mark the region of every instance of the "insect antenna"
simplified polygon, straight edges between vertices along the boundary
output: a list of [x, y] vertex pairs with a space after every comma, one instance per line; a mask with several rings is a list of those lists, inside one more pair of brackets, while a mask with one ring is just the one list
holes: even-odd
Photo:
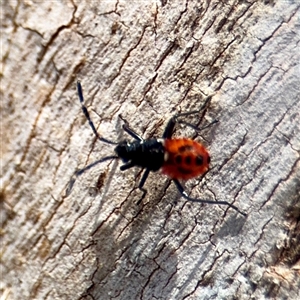
[[90, 126], [94, 133], [97, 138], [101, 141], [108, 144], [117, 145], [118, 143], [107, 139], [100, 136], [97, 131], [92, 120], [91, 121], [90, 115], [85, 105], [84, 104], [84, 99], [83, 95], [82, 88], [80, 81], [77, 81], [77, 89], [79, 100], [80, 101], [82, 110], [85, 116], [88, 121]]
[[[100, 136], [97, 131], [92, 120], [91, 121], [90, 115], [85, 105], [84, 104], [84, 99], [83, 95], [82, 88], [80, 81], [77, 81], [77, 89], [79, 100], [80, 101], [82, 110], [85, 116], [88, 121], [90, 126], [98, 140], [105, 143], [113, 145], [118, 145], [118, 143], [107, 139]], [[77, 177], [81, 175], [88, 170], [97, 165], [108, 160], [116, 159], [120, 158], [116, 155], [112, 155], [100, 159], [90, 164], [83, 168], [76, 171], [71, 178], [68, 184], [66, 191], [66, 196], [70, 195], [70, 194], [75, 183]]]
[[83, 168], [76, 171], [71, 178], [69, 182], [68, 186], [66, 190], [66, 196], [70, 195], [71, 192], [76, 180], [78, 176], [82, 175], [82, 174], [96, 165], [105, 161], [114, 159], [118, 159], [118, 156], [114, 155], [110, 156], [108, 156], [100, 159], [90, 164]]

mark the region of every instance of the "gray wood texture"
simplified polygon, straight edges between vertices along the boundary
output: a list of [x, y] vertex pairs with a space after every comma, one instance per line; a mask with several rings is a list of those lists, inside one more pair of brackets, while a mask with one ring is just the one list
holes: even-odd
[[[300, 1], [216, 1], [1, 1], [1, 200], [0, 204], [1, 238], [1, 270], [0, 299], [256, 299], [299, 299], [300, 279], [300, 67]], [[136, 188], [141, 176], [139, 168], [120, 172], [118, 162], [105, 162], [78, 178], [70, 195], [66, 198], [65, 191], [73, 172], [100, 158], [113, 153], [113, 147], [97, 142], [81, 111], [76, 92], [76, 79], [81, 80], [88, 109], [101, 136], [117, 140], [128, 138], [117, 115], [121, 114], [142, 137], [160, 136], [168, 119], [175, 113], [199, 108], [207, 95], [215, 94], [201, 121], [201, 126], [218, 118], [219, 123], [197, 134], [190, 128], [181, 125], [174, 135], [192, 137], [206, 145], [213, 159], [207, 175], [185, 182], [186, 190], [194, 197], [232, 202], [248, 215], [247, 219], [224, 206], [202, 205], [184, 200], [169, 179], [159, 173], [151, 174], [145, 184], [148, 194], [139, 206], [135, 204], [141, 194]], [[189, 121], [199, 123], [197, 116]]]

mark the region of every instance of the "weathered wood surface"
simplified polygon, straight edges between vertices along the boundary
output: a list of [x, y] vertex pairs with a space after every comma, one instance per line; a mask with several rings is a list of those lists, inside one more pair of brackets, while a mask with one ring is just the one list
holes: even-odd
[[[299, 299], [300, 189], [300, 5], [299, 1], [185, 1], [42, 1], [8, 1], [1, 3], [1, 212], [1, 299]], [[151, 174], [145, 185], [149, 192], [140, 207], [135, 204], [141, 194], [136, 187], [142, 173], [137, 169], [120, 172], [117, 162], [103, 163], [78, 179], [70, 196], [65, 197], [65, 190], [74, 170], [113, 152], [112, 147], [96, 142], [80, 108], [75, 89], [76, 79], [81, 79], [88, 107], [99, 131], [103, 136], [118, 140], [125, 136], [118, 115], [122, 114], [142, 137], [160, 136], [168, 118], [176, 112], [199, 108], [206, 95], [215, 93], [202, 121], [203, 125], [217, 117], [219, 123], [198, 135], [183, 126], [175, 134], [195, 137], [207, 145], [212, 157], [211, 169], [204, 177], [188, 181], [186, 187], [194, 197], [231, 201], [249, 215], [246, 219], [227, 207], [190, 203], [181, 198], [172, 183], [160, 174]]]

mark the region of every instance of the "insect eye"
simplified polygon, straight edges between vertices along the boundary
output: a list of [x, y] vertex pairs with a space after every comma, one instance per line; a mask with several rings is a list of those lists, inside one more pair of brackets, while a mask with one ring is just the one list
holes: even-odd
[[182, 156], [181, 155], [177, 155], [175, 158], [175, 161], [177, 164], [181, 164], [182, 162]]
[[203, 163], [203, 157], [199, 155], [199, 156], [196, 157], [196, 165], [202, 165]]

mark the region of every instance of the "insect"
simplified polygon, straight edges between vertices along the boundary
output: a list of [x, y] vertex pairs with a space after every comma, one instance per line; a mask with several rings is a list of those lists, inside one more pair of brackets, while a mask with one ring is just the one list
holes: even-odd
[[[141, 198], [138, 203], [144, 198], [147, 192], [144, 186], [150, 172], [155, 172], [160, 170], [172, 180], [183, 197], [188, 200], [194, 202], [218, 205], [225, 205], [232, 208], [244, 216], [247, 216], [234, 205], [226, 201], [218, 201], [190, 198], [179, 181], [181, 180], [187, 180], [198, 176], [208, 171], [210, 160], [209, 153], [203, 145], [193, 140], [185, 138], [172, 138], [173, 131], [177, 123], [185, 124], [199, 131], [199, 128], [180, 119], [183, 117], [198, 113], [205, 107], [210, 100], [211, 96], [207, 97], [205, 102], [199, 110], [176, 114], [168, 122], [161, 138], [144, 139], [131, 129], [127, 121], [120, 117], [124, 121], [123, 130], [129, 134], [134, 140], [130, 142], [127, 139], [120, 142], [115, 142], [100, 136], [97, 131], [84, 104], [84, 100], [81, 83], [77, 81], [77, 91], [82, 110], [90, 126], [98, 140], [107, 144], [115, 145], [115, 155], [104, 157], [75, 172], [69, 183], [66, 194], [69, 195], [77, 177], [96, 165], [103, 162], [114, 159], [121, 159], [123, 163], [120, 168], [122, 172], [133, 167], [139, 167], [145, 170], [140, 181], [138, 187], [143, 193]], [[200, 129], [206, 128], [218, 121], [215, 121]]]

